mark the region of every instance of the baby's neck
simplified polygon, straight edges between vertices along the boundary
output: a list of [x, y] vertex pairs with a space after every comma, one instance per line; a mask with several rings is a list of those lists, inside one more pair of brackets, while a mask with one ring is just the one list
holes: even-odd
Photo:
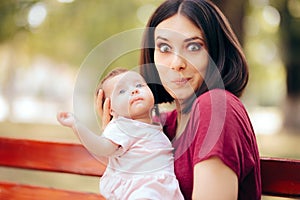
[[133, 120], [149, 124], [154, 124], [151, 116], [149, 115], [145, 116], [147, 115], [142, 115], [133, 117], [125, 116], [117, 115], [112, 116], [115, 118], [122, 117]]
[[144, 123], [150, 124], [153, 124], [153, 122], [151, 118], [150, 117], [148, 118], [137, 118], [132, 120], [136, 120]]

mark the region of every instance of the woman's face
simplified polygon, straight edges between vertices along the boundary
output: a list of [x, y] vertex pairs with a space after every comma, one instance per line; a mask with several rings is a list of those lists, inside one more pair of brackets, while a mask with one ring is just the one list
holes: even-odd
[[156, 27], [154, 36], [155, 42], [154, 60], [163, 85], [175, 100], [183, 101], [192, 96], [195, 92], [202, 84], [205, 76], [209, 58], [203, 35], [200, 29], [193, 24], [189, 19], [179, 14], [177, 14], [163, 21]]

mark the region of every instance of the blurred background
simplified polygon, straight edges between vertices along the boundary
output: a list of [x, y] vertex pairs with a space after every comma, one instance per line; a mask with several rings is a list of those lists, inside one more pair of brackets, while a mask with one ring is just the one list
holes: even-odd
[[[59, 126], [56, 120], [56, 111], [65, 110], [72, 111], [74, 90], [80, 69], [93, 50], [113, 36], [129, 30], [143, 28], [152, 12], [162, 1], [158, 0], [128, 0], [124, 1], [116, 0], [92, 0], [88, 1], [70, 0], [1, 0], [0, 5], [0, 137], [12, 137], [71, 142], [79, 142], [72, 132], [66, 128]], [[244, 49], [250, 66], [250, 81], [247, 89], [242, 99], [248, 110], [256, 132], [261, 156], [300, 159], [300, 28], [300, 0], [213, 0], [228, 18]], [[23, 170], [0, 168], [0, 180], [30, 181], [34, 184], [98, 192], [98, 178], [84, 179], [79, 177], [57, 178], [67, 176], [59, 174], [56, 179], [52, 174], [34, 173]], [[122, 66], [130, 68], [138, 64], [138, 51], [132, 51], [114, 59], [109, 65], [101, 65], [101, 57], [91, 65], [93, 69], [104, 73], [112, 66]], [[116, 43], [105, 50], [105, 55], [114, 54], [123, 44]], [[84, 88], [96, 88], [87, 80]], [[267, 196], [263, 199], [275, 199]]]

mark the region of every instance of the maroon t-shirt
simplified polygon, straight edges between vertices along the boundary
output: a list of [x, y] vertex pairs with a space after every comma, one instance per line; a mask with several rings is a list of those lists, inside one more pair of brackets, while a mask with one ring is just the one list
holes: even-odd
[[254, 132], [250, 121], [246, 111], [240, 100], [232, 94], [227, 91], [218, 89], [215, 89], [205, 93], [196, 99], [193, 106], [188, 124], [181, 136], [176, 140], [173, 139], [176, 131], [176, 125], [177, 111], [169, 112], [164, 120], [164, 130], [168, 137], [173, 140], [175, 163], [175, 172], [180, 185], [181, 190], [186, 200], [191, 199], [193, 187], [197, 187], [197, 185], [193, 186], [193, 169], [196, 164], [213, 156], [217, 156], [229, 167], [235, 172], [238, 178], [239, 187], [238, 194], [238, 199], [243, 200], [256, 200], [261, 199], [261, 188], [260, 163], [258, 149]]

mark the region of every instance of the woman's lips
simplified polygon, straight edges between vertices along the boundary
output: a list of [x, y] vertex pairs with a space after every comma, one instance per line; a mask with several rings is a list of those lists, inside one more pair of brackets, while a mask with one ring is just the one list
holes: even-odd
[[177, 84], [175, 85], [184, 85], [189, 82], [190, 79], [191, 81], [191, 78], [178, 78], [180, 79], [176, 79], [170, 82]]

